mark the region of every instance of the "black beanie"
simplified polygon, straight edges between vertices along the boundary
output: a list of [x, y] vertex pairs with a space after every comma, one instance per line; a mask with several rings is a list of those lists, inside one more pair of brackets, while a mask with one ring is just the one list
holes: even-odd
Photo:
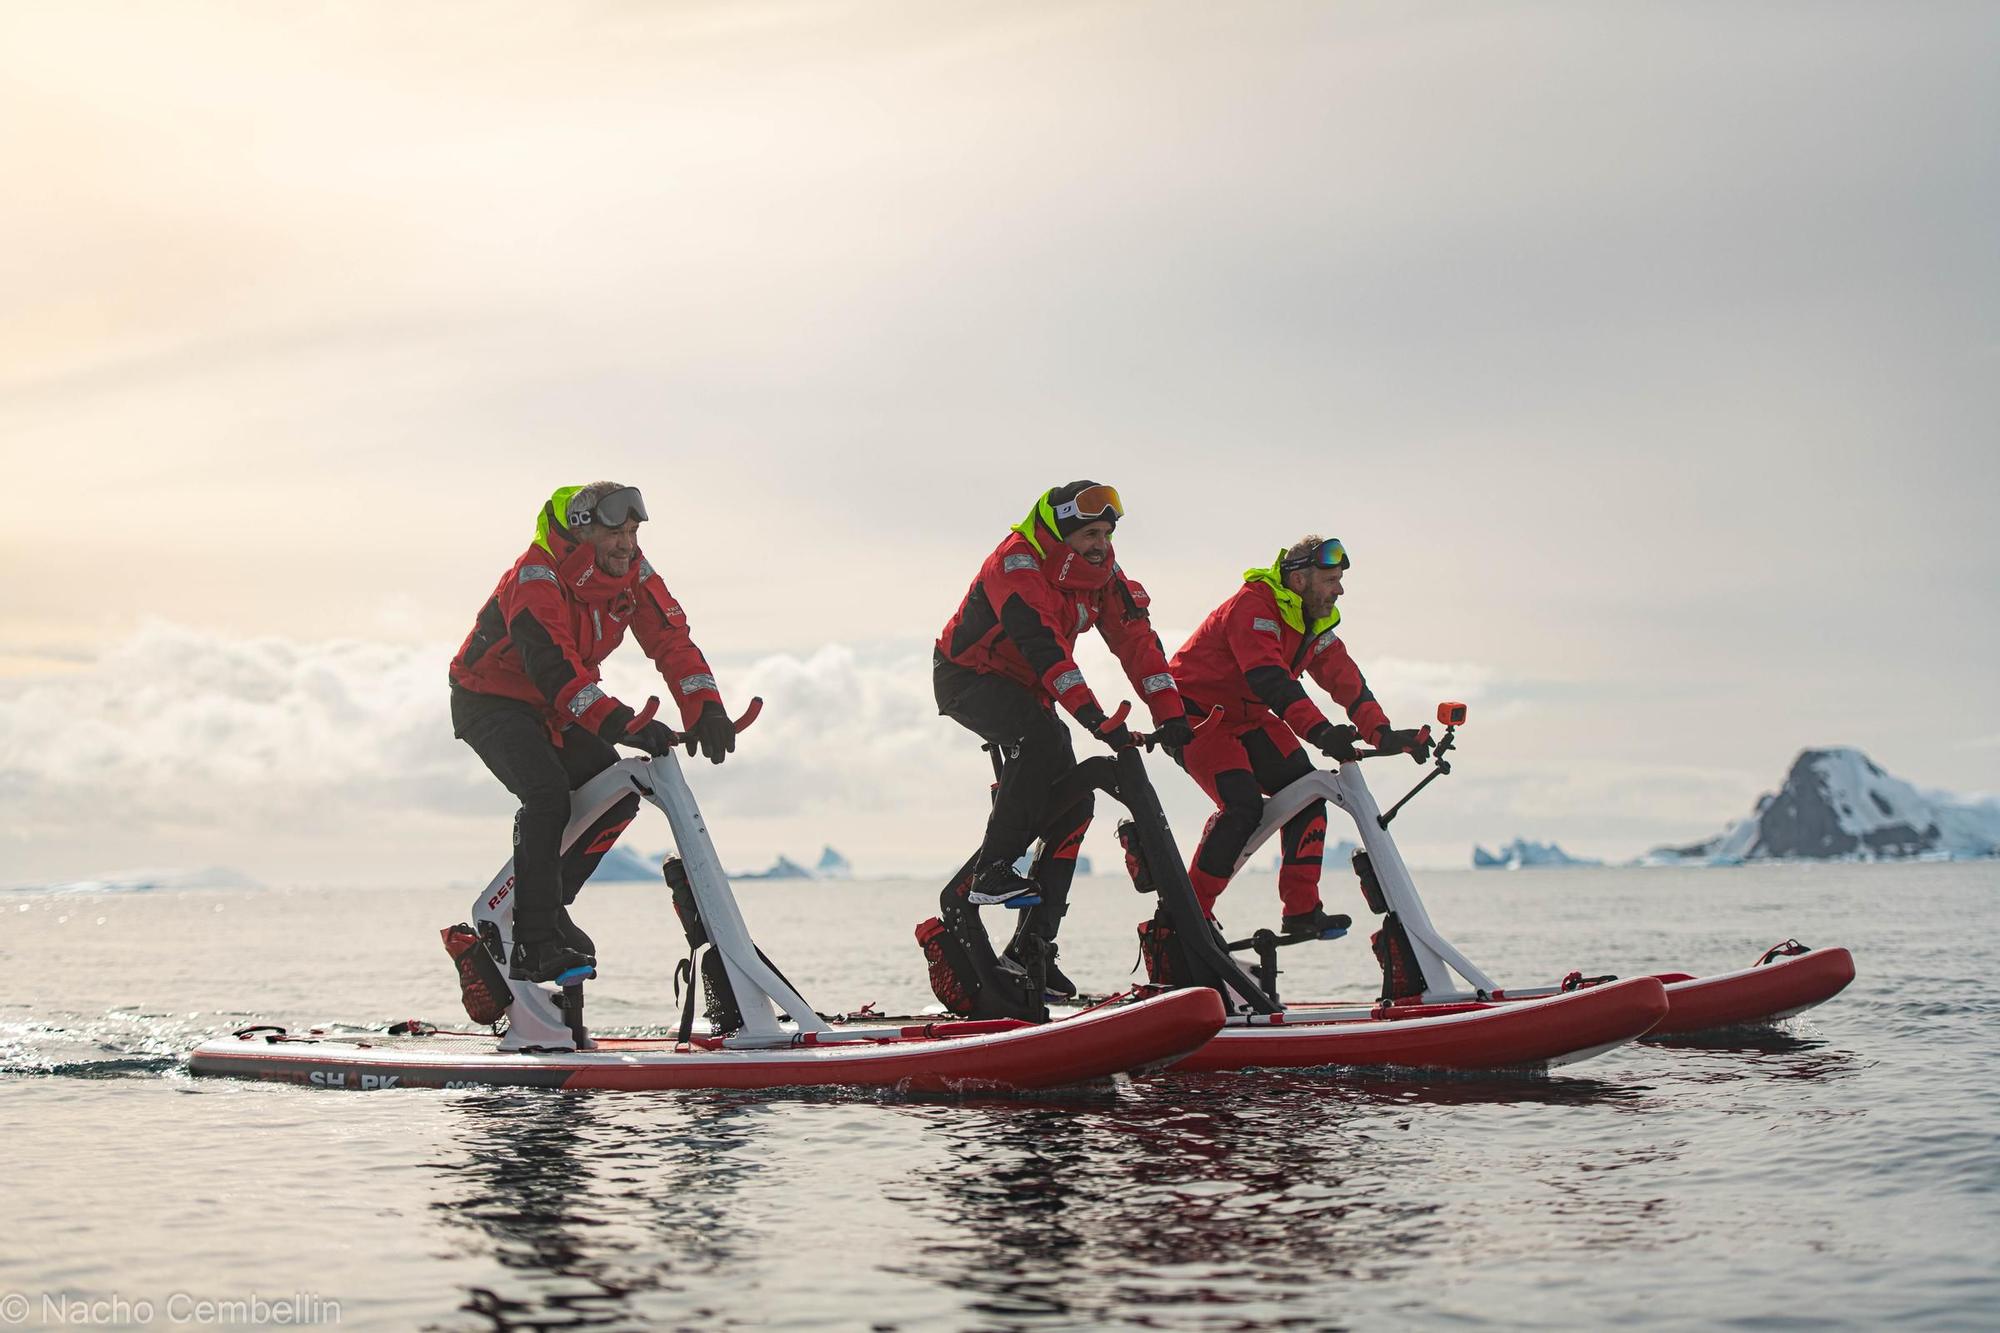
[[[1116, 511], [1108, 511], [1097, 516], [1087, 517], [1080, 515], [1068, 517], [1056, 516], [1056, 534], [1064, 540], [1091, 522], [1106, 521], [1115, 527], [1118, 517]], [[1074, 500], [1077, 495], [1099, 484], [1090, 480], [1079, 480], [1054, 489], [1047, 495], [1052, 510], [1061, 505]]]

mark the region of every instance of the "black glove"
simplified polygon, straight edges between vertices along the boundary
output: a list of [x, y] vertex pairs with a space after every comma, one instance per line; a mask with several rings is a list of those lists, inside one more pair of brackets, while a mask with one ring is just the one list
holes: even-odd
[[1421, 728], [1398, 730], [1384, 728], [1376, 743], [1378, 749], [1387, 752], [1408, 752], [1417, 764], [1422, 765], [1429, 761], [1433, 743], [1430, 729], [1428, 725]]
[[1353, 726], [1322, 721], [1311, 729], [1307, 735], [1307, 741], [1329, 758], [1344, 762], [1353, 761], [1358, 756], [1354, 745], [1359, 733]]
[[702, 712], [684, 735], [688, 754], [692, 758], [698, 746], [702, 755], [714, 764], [720, 764], [735, 747], [735, 730], [724, 708], [717, 701], [704, 702]]
[[680, 738], [662, 722], [656, 719], [647, 722], [644, 726], [620, 739], [621, 744], [632, 746], [654, 756], [666, 753], [673, 748]]
[[1139, 743], [1137, 738], [1122, 721], [1113, 722], [1094, 706], [1086, 706], [1085, 710], [1078, 714], [1078, 720], [1097, 738], [1115, 751], [1133, 747]]
[[1155, 741], [1170, 754], [1177, 756], [1182, 749], [1191, 744], [1194, 738], [1193, 729], [1184, 715], [1166, 720], [1158, 726], [1155, 733]]

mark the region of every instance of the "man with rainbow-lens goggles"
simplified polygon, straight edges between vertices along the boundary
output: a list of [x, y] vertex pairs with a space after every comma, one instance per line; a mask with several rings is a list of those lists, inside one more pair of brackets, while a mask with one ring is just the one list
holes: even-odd
[[648, 516], [638, 489], [607, 481], [558, 489], [541, 509], [533, 542], [501, 578], [450, 667], [453, 733], [468, 744], [521, 804], [514, 826], [516, 891], [510, 973], [516, 980], [551, 981], [595, 967], [594, 945], [565, 910], [638, 809], [636, 793], [617, 803], [563, 855], [560, 838], [570, 817], [570, 793], [617, 761], [616, 744], [660, 755], [681, 739], [653, 715], [658, 699], [636, 711], [602, 689], [598, 666], [621, 642], [628, 627], [666, 680], [690, 748], [719, 764], [734, 747], [735, 735], [712, 671], [690, 636], [684, 611], [637, 547], [637, 529]]
[[[1220, 710], [1176, 758], [1219, 808], [1208, 823], [1188, 872], [1204, 911], [1210, 913], [1250, 835], [1262, 819], [1264, 799], [1312, 770], [1299, 738], [1335, 760], [1354, 759], [1357, 738], [1385, 751], [1410, 753], [1419, 764], [1429, 760], [1430, 729], [1395, 730], [1336, 633], [1340, 613], [1336, 605], [1350, 561], [1342, 542], [1313, 534], [1282, 551], [1272, 567], [1246, 570], [1242, 587], [1210, 615], [1172, 658], [1171, 669], [1196, 720]], [[1284, 825], [1279, 883], [1285, 933], [1323, 933], [1346, 925], [1323, 911], [1318, 888], [1326, 825], [1325, 802], [1315, 802]], [[1351, 723], [1332, 724], [1298, 684], [1301, 673], [1309, 674], [1345, 711]]]
[[[1076, 640], [1093, 625], [1110, 646], [1169, 744], [1186, 744], [1191, 738], [1178, 689], [1150, 620], [1146, 590], [1123, 572], [1113, 555], [1111, 531], [1125, 511], [1115, 488], [1079, 480], [1047, 492], [989, 556], [934, 648], [934, 687], [939, 710], [999, 749], [1004, 761], [967, 900], [976, 905], [1003, 904], [1025, 910], [1006, 956], [1021, 964], [1020, 947], [1031, 933], [1052, 944], [1064, 913], [1079, 847], [1093, 811], [1090, 794], [1057, 803], [1051, 790], [1076, 764], [1068, 732], [1053, 710], [1058, 703], [1095, 737], [1117, 750], [1137, 742], [1123, 723], [1109, 719], [1071, 655]], [[1076, 988], [1054, 967], [1052, 948], [1045, 954], [1044, 981], [1049, 994], [1067, 998]], [[1038, 837], [1043, 845], [1029, 878], [1016, 873], [1015, 863]]]

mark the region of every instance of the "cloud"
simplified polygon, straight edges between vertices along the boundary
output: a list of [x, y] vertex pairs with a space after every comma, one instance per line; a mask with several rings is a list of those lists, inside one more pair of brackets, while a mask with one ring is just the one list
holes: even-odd
[[453, 740], [441, 704], [447, 650], [353, 640], [305, 643], [274, 637], [230, 638], [154, 620], [85, 665], [58, 674], [15, 677], [0, 683], [0, 796], [9, 824], [46, 837], [102, 826], [106, 815], [141, 825], [232, 824], [310, 817], [368, 817], [416, 809], [454, 816], [480, 810], [480, 783]]
[[[229, 636], [154, 620], [97, 657], [59, 671], [0, 679], [0, 840], [7, 864], [0, 880], [86, 877], [115, 862], [171, 863], [175, 856], [238, 866], [267, 879], [403, 875], [478, 879], [503, 855], [510, 797], [449, 730], [445, 673], [450, 645]], [[733, 708], [761, 696], [765, 710], [727, 765], [688, 764], [710, 825], [729, 864], [759, 864], [777, 852], [809, 856], [831, 841], [865, 872], [941, 872], [969, 851], [983, 825], [990, 772], [975, 737], [937, 713], [930, 686], [930, 644], [909, 640], [873, 645], [828, 645], [810, 653], [712, 659]], [[1488, 673], [1469, 666], [1386, 660], [1372, 673], [1390, 707], [1418, 717], [1440, 691], [1476, 702], [1489, 688]], [[1189, 848], [1208, 810], [1195, 788], [1156, 760], [1155, 775], [1171, 817]], [[662, 687], [641, 656], [628, 649], [608, 663], [607, 685], [635, 704]], [[1093, 683], [1110, 702], [1132, 695], [1108, 650], [1088, 640], [1078, 653]], [[632, 836], [643, 849], [666, 844], [665, 829], [648, 825]], [[1110, 819], [1092, 834], [1094, 854], [1111, 861]]]

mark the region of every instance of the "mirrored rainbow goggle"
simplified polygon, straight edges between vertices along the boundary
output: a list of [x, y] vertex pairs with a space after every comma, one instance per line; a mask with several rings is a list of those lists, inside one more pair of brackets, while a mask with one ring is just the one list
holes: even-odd
[[1351, 565], [1343, 543], [1338, 538], [1328, 538], [1303, 555], [1282, 561], [1282, 570], [1286, 572], [1307, 568], [1346, 569]]

